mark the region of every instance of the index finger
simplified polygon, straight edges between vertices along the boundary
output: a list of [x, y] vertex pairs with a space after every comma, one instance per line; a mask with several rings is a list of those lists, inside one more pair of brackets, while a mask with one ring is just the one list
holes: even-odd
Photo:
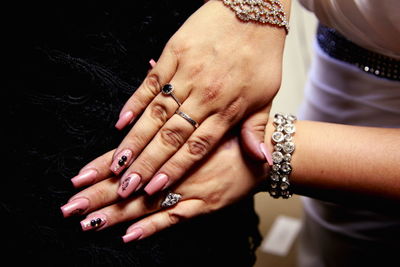
[[176, 71], [177, 65], [178, 64], [176, 56], [170, 48], [168, 43], [156, 64], [152, 64], [153, 68], [152, 69], [139, 87], [134, 93], [128, 100], [122, 109], [120, 113], [119, 119], [115, 127], [120, 130], [129, 124], [139, 116], [160, 91], [162, 85], [166, 84], [172, 77]]

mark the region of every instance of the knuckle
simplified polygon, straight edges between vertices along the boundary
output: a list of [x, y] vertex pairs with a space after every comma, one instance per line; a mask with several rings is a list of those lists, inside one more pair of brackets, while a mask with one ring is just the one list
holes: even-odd
[[136, 133], [138, 134], [128, 136], [131, 138], [127, 141], [126, 146], [128, 148], [132, 151], [132, 155], [137, 155], [141, 152], [140, 148], [144, 146], [147, 142], [148, 141], [146, 136], [140, 133]]
[[200, 64], [202, 63], [194, 65], [193, 65], [189, 67], [189, 77], [193, 78], [198, 76], [201, 72], [202, 73], [205, 67], [204, 64]]
[[191, 46], [190, 42], [190, 38], [186, 38], [178, 36], [175, 35], [167, 44], [166, 47], [170, 53], [176, 57], [176, 58], [180, 58], [180, 56], [186, 52]]
[[170, 160], [169, 160], [167, 164], [163, 167], [164, 172], [167, 173], [173, 173], [178, 174], [176, 173], [181, 173], [187, 169], [187, 168], [185, 165], [185, 161], [181, 159], [179, 160], [175, 158]]
[[108, 191], [105, 187], [95, 186], [91, 189], [93, 189], [92, 194], [93, 203], [102, 203], [106, 202], [109, 190]]
[[243, 102], [244, 104], [243, 98], [239, 97], [229, 103], [227, 107], [218, 112], [219, 117], [223, 120], [221, 121], [226, 121], [230, 123], [236, 121], [240, 116], [243, 112]]
[[150, 220], [146, 226], [147, 230], [152, 233], [158, 232], [156, 231], [160, 228], [159, 227], [158, 223], [154, 220]]
[[206, 200], [210, 203], [208, 204], [214, 205], [220, 202], [222, 193], [223, 192], [219, 192], [218, 190], [213, 192], [212, 192], [208, 195], [208, 199]]
[[175, 225], [184, 220], [184, 217], [182, 215], [171, 209], [172, 210], [167, 210], [168, 220], [170, 225]]
[[153, 119], [163, 124], [166, 122], [168, 114], [167, 111], [166, 106], [162, 104], [158, 103], [156, 104], [152, 104], [150, 108], [151, 109], [150, 114]]
[[196, 158], [201, 158], [207, 154], [211, 147], [211, 140], [213, 140], [213, 138], [210, 134], [209, 136], [197, 136], [189, 140], [188, 140], [187, 144], [188, 152], [193, 156]]
[[145, 79], [145, 83], [144, 84], [146, 89], [151, 93], [152, 97], [155, 97], [159, 92], [161, 87], [160, 84], [160, 79], [158, 74], [156, 73], [152, 73]]
[[157, 170], [153, 163], [154, 162], [147, 157], [145, 157], [138, 162], [138, 166], [140, 166], [140, 172], [138, 172], [142, 174], [142, 176], [146, 176], [150, 174], [154, 174], [156, 171]]
[[204, 104], [215, 101], [221, 94], [222, 92], [223, 87], [223, 83], [220, 81], [216, 81], [212, 82], [203, 88], [205, 89], [202, 90], [201, 103], [202, 104]]
[[184, 140], [182, 130], [178, 129], [174, 129], [162, 128], [160, 132], [160, 135], [162, 143], [168, 146], [171, 146], [175, 148], [178, 148], [183, 144]]
[[122, 218], [124, 218], [127, 216], [127, 212], [123, 205], [122, 205], [116, 204], [118, 205], [114, 205], [111, 209], [107, 209], [104, 213], [106, 213], [106, 215], [109, 221], [111, 220], [115, 220], [115, 222], [116, 222]]

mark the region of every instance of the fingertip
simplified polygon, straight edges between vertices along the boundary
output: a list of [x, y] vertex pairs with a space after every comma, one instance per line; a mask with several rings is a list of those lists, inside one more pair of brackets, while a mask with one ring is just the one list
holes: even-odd
[[122, 113], [119, 119], [115, 125], [115, 129], [116, 128], [119, 130], [121, 130], [131, 123], [133, 120], [133, 113], [132, 111], [129, 111]]
[[133, 192], [137, 191], [141, 181], [141, 177], [138, 174], [134, 173], [132, 174], [131, 174], [122, 178], [121, 177], [121, 182], [117, 192], [120, 197], [122, 198], [126, 198], [130, 196]]
[[272, 166], [273, 164], [272, 156], [270, 151], [266, 145], [266, 144], [262, 142], [261, 144], [260, 142], [260, 146], [259, 146], [262, 153], [269, 166]]
[[152, 68], [154, 68], [156, 65], [156, 61], [154, 59], [150, 59], [149, 63]]
[[76, 188], [79, 188], [86, 185], [90, 184], [94, 182], [98, 174], [98, 171], [94, 169], [86, 169], [88, 170], [84, 170], [79, 174], [71, 179], [71, 181], [72, 185]]
[[110, 171], [116, 175], [119, 175], [122, 171], [128, 167], [132, 159], [133, 154], [131, 150], [129, 149], [125, 149], [118, 153], [112, 162], [110, 167]]
[[62, 206], [60, 209], [62, 213], [64, 218], [66, 218], [75, 215], [80, 215], [84, 213], [89, 207], [90, 203], [89, 199], [88, 199], [84, 197], [80, 197], [75, 199], [74, 199]]
[[138, 227], [136, 227], [128, 232], [123, 236], [122, 237], [123, 242], [126, 243], [134, 241], [140, 239], [143, 235], [144, 232], [142, 228]]
[[250, 130], [247, 129], [242, 131], [242, 142], [247, 153], [253, 158], [260, 161], [266, 162], [267, 160], [260, 146], [260, 140], [258, 140], [255, 134]]
[[169, 181], [169, 177], [165, 174], [161, 173], [157, 175], [145, 186], [144, 191], [150, 196], [160, 191], [166, 186]]
[[107, 217], [103, 214], [94, 214], [89, 216], [88, 217], [80, 222], [80, 223], [82, 230], [83, 231], [96, 230], [100, 230], [107, 226]]

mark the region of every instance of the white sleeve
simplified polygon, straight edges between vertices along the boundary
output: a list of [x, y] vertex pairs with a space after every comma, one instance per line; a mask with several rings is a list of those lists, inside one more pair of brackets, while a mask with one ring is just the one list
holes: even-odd
[[309, 10], [315, 13], [320, 22], [328, 26], [336, 29], [353, 42], [363, 47], [388, 56], [400, 59], [400, 0], [299, 0], [302, 5]]

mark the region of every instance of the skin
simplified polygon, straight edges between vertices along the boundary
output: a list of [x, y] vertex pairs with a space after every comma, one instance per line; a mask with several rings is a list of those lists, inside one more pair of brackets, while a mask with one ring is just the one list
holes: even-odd
[[[220, 209], [255, 192], [260, 183], [266, 178], [269, 167], [246, 156], [247, 152], [259, 159], [263, 157], [257, 148], [264, 136], [271, 100], [280, 84], [281, 61], [285, 31], [277, 28], [239, 22], [231, 11], [218, 1], [210, 1], [195, 13], [170, 40], [157, 64], [122, 110], [121, 116], [125, 120], [116, 127], [123, 128], [136, 118], [136, 123], [116, 151], [111, 151], [93, 161], [83, 168], [81, 173], [92, 169], [96, 176], [75, 186], [92, 185], [70, 199], [70, 204], [83, 198], [89, 206], [79, 212], [89, 217], [101, 214], [107, 218], [106, 223], [97, 229], [103, 229], [124, 221], [146, 216], [128, 228], [126, 242], [144, 238], [184, 220]], [[400, 129], [383, 129], [301, 121], [296, 124], [298, 130], [295, 136], [296, 148], [292, 163], [294, 170], [290, 179], [294, 192], [335, 202], [354, 203], [370, 208], [384, 209], [386, 203], [398, 205], [400, 198], [400, 167], [398, 163], [400, 156]], [[155, 173], [163, 172], [168, 173], [170, 190], [182, 194], [183, 198], [175, 207], [161, 210], [160, 205], [166, 194], [165, 190], [151, 197], [140, 191], [128, 199], [121, 199], [117, 192], [120, 182], [109, 168], [117, 153], [126, 148], [132, 149], [134, 157], [125, 173], [138, 172], [142, 177], [141, 187], [148, 182]], [[178, 106], [173, 99], [159, 94], [160, 86], [169, 82], [175, 86], [177, 97], [183, 102], [182, 109], [202, 125], [195, 131], [187, 122], [172, 114]], [[233, 136], [227, 136], [221, 141], [222, 136], [241, 119], [245, 119], [240, 130], [241, 143]], [[268, 122], [264, 142], [271, 148], [269, 140], [274, 127]], [[169, 132], [178, 142], [173, 146], [162, 137], [162, 132]], [[202, 153], [190, 154], [190, 142], [201, 149]], [[284, 8], [288, 11], [289, 1], [283, 1]], [[197, 34], [193, 37], [193, 28]], [[205, 143], [200, 140], [212, 140]], [[196, 163], [198, 167], [190, 169]]]
[[[236, 18], [235, 14], [220, 1], [208, 1], [184, 23], [180, 29], [170, 39], [157, 63], [144, 80], [142, 84], [123, 107], [117, 127], [121, 129], [135, 120], [133, 127], [115, 151], [110, 169], [117, 175], [124, 171], [122, 180], [133, 174], [139, 175], [140, 182], [133, 192], [143, 187], [158, 174], [165, 174], [168, 178], [163, 189], [177, 182], [188, 170], [205, 157], [219, 142], [224, 135], [236, 124], [243, 123], [243, 146], [255, 159], [266, 160], [259, 147], [264, 135], [263, 130], [267, 120], [267, 116], [257, 125], [251, 121], [256, 117], [269, 112], [270, 102], [277, 92], [281, 82], [282, 56], [286, 34], [283, 28], [263, 25], [255, 23], [244, 23]], [[188, 114], [201, 125], [197, 129], [179, 116], [174, 114], [179, 107], [172, 97], [161, 94], [160, 89], [167, 83], [171, 83], [175, 89], [174, 93], [182, 104], [178, 109]], [[128, 149], [131, 154], [123, 167], [117, 165], [122, 153]], [[282, 1], [288, 14], [290, 10], [290, 1]], [[154, 190], [145, 189], [148, 194], [155, 194]]]
[[[293, 171], [289, 180], [295, 192], [322, 199], [351, 205], [355, 202], [366, 208], [384, 208], [382, 204], [389, 204], [392, 208], [400, 203], [400, 166], [397, 162], [400, 158], [400, 129], [365, 127], [306, 121], [298, 121], [296, 125], [297, 131], [294, 137], [296, 147], [292, 161]], [[90, 201], [89, 208], [82, 213], [90, 216], [101, 214], [106, 216], [108, 222], [99, 229], [103, 229], [121, 222], [146, 216], [127, 229], [127, 237], [134, 235], [134, 239], [124, 238], [125, 242], [145, 238], [184, 220], [220, 209], [256, 192], [261, 182], [266, 179], [269, 166], [248, 158], [235, 137], [229, 135], [201, 164], [178, 183], [171, 187], [171, 191], [182, 194], [183, 198], [178, 204], [168, 209], [160, 209], [160, 204], [165, 197], [166, 191], [152, 197], [140, 192], [134, 197], [123, 201], [116, 192], [119, 178], [113, 177], [107, 167], [112, 158], [112, 151], [90, 163], [87, 167], [96, 169], [103, 175], [98, 178], [103, 181], [96, 183], [71, 198], [70, 202], [84, 198]], [[269, 140], [274, 128], [270, 119], [267, 125], [265, 142], [272, 147]]]
[[172, 225], [196, 216], [212, 212], [252, 194], [263, 179], [269, 167], [250, 159], [241, 148], [236, 137], [232, 136], [224, 138], [220, 145], [203, 162], [200, 167], [196, 168], [186, 175], [184, 179], [172, 187], [171, 191], [181, 194], [182, 198], [178, 204], [170, 209], [160, 210], [160, 204], [168, 192], [163, 192], [151, 197], [143, 193], [128, 199], [122, 199], [117, 193], [119, 178], [114, 176], [108, 170], [107, 165], [111, 160], [112, 151], [90, 163], [87, 167], [97, 169], [105, 177], [99, 177], [100, 181], [80, 192], [70, 199], [69, 204], [83, 198], [89, 200], [89, 207], [81, 214], [88, 214], [88, 218], [101, 215], [107, 217], [107, 223], [97, 229], [103, 229], [124, 221], [132, 220], [155, 211], [160, 211], [134, 224], [130, 229], [140, 227], [143, 231], [140, 239], [147, 237]]

